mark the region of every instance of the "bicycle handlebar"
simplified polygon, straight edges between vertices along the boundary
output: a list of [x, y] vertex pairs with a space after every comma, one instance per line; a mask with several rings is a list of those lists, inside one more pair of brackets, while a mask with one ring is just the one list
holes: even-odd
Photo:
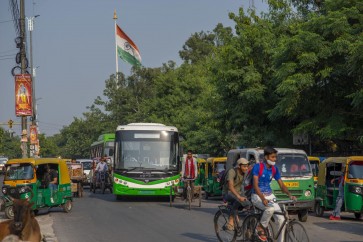
[[282, 204], [287, 204], [296, 203], [296, 200], [281, 200], [283, 201], [278, 201], [275, 203]]

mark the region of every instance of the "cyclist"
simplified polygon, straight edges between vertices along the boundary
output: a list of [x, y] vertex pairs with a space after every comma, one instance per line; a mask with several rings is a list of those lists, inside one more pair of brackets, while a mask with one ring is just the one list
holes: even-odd
[[[261, 241], [267, 241], [267, 237], [265, 233], [265, 230], [268, 226], [270, 220], [272, 216], [274, 216], [274, 218], [277, 228], [281, 227], [284, 220], [284, 217], [281, 215], [272, 215], [276, 212], [282, 212], [280, 207], [277, 203], [269, 202], [276, 199], [272, 191], [270, 184], [273, 178], [277, 181], [282, 191], [288, 195], [291, 200], [296, 200], [296, 197], [292, 196], [282, 181], [280, 173], [278, 169], [275, 165], [277, 158], [277, 150], [271, 147], [265, 147], [264, 152], [263, 171], [260, 164], [256, 164], [253, 168], [252, 172], [253, 176], [253, 192], [251, 199], [253, 204], [260, 209], [264, 211], [261, 217], [260, 223], [257, 227], [257, 233]], [[284, 231], [281, 232], [277, 242], [282, 242], [283, 240]]]
[[[197, 159], [193, 157], [193, 154], [191, 150], [188, 150], [186, 160], [185, 158], [185, 162], [182, 166], [182, 177], [185, 179], [196, 179], [198, 173], [197, 168]], [[187, 197], [187, 182], [184, 182], [184, 187], [183, 192], [182, 199], [186, 199]], [[194, 181], [188, 181], [190, 182], [191, 190], [192, 191], [194, 191]]]
[[242, 185], [246, 178], [249, 167], [249, 161], [244, 158], [237, 159], [236, 167], [228, 170], [226, 176], [225, 181], [226, 181], [223, 187], [223, 191], [222, 192], [224, 201], [229, 202], [232, 206], [232, 213], [229, 217], [228, 223], [226, 226], [226, 230], [234, 230], [234, 223], [233, 219], [238, 210], [241, 206], [246, 207], [252, 205], [243, 192]]

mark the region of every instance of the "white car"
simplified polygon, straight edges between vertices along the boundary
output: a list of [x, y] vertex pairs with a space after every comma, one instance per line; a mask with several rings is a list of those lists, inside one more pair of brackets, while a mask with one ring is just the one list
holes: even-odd
[[86, 178], [86, 181], [82, 184], [85, 185], [90, 185], [91, 178], [90, 175], [92, 174], [90, 174], [92, 167], [92, 163], [94, 162], [90, 159], [77, 159], [76, 162], [78, 162], [82, 164], [83, 166], [83, 171]]
[[4, 157], [0, 157], [0, 173], [4, 173], [5, 171], [5, 164], [7, 163], [8, 159]]

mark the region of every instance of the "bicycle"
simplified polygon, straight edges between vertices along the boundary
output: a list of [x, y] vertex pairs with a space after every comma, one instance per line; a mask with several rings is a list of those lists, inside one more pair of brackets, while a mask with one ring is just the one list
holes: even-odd
[[[227, 205], [222, 205], [218, 206], [218, 210], [214, 217], [214, 226], [217, 238], [221, 242], [233, 242], [239, 240], [243, 239], [243, 221], [248, 215], [261, 213], [262, 211], [252, 205], [247, 209], [241, 206], [238, 210], [233, 219], [234, 223], [234, 229], [230, 231], [227, 227], [229, 223], [229, 218], [233, 213], [233, 209], [231, 204]], [[269, 227], [271, 226], [269, 223]]]
[[193, 195], [193, 192], [191, 186], [191, 181], [193, 181], [196, 179], [184, 178], [183, 181], [186, 182], [187, 182], [187, 197], [186, 202], [188, 202], [189, 206], [189, 210], [191, 210], [191, 205], [194, 193]]
[[[267, 237], [267, 241], [270, 242], [277, 240], [284, 228], [286, 228], [284, 236], [284, 242], [308, 242], [310, 241], [306, 231], [302, 224], [289, 217], [288, 212], [286, 208], [286, 204], [292, 204], [296, 202], [293, 200], [286, 200], [277, 202], [281, 208], [281, 212], [274, 212], [274, 215], [280, 215], [284, 216], [284, 220], [276, 235], [273, 230], [269, 225], [269, 228], [265, 229], [265, 233]], [[247, 242], [260, 242], [257, 233], [257, 227], [259, 224], [262, 214], [262, 213], [258, 214], [252, 214], [247, 216], [244, 221], [242, 226], [244, 241]], [[275, 201], [269, 201], [273, 203]]]

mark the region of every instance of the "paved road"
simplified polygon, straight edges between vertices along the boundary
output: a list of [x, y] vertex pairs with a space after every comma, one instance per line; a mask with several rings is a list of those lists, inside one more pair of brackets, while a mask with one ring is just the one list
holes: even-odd
[[[76, 241], [123, 241], [132, 242], [155, 241], [161, 242], [196, 241], [217, 241], [215, 235], [212, 222], [217, 205], [221, 203], [218, 199], [205, 201], [201, 208], [195, 206], [191, 211], [187, 210], [185, 204], [177, 199], [174, 207], [170, 208], [167, 201], [144, 199], [137, 199], [122, 201], [116, 201], [113, 195], [109, 194], [91, 194], [86, 191], [86, 196], [82, 198], [77, 198], [74, 202], [74, 210], [69, 214], [58, 212], [50, 214], [54, 220], [54, 230], [57, 237], [60, 242]], [[344, 242], [348, 241], [353, 242], [363, 241], [363, 220], [358, 221], [354, 220], [352, 215], [345, 213], [343, 215], [344, 221], [330, 221], [327, 219], [329, 214], [327, 212], [323, 218], [318, 218], [312, 215], [304, 225], [308, 231], [311, 241], [328, 242]]]

